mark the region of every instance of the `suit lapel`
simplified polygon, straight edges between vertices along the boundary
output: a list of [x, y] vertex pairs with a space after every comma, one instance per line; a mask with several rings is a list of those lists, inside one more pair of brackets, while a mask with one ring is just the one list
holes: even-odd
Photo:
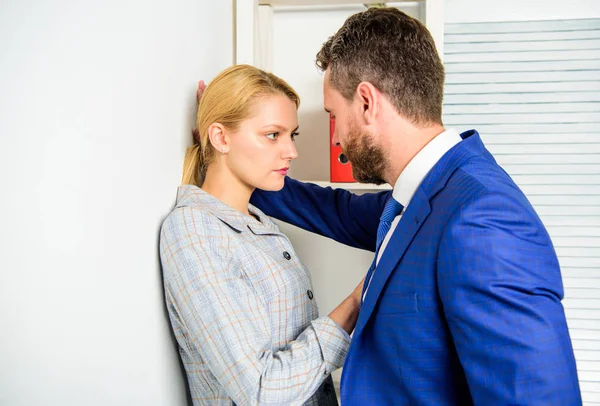
[[380, 294], [387, 280], [404, 254], [406, 250], [423, 223], [430, 213], [430, 207], [428, 198], [423, 192], [421, 188], [418, 188], [410, 204], [402, 216], [400, 221], [389, 241], [387, 246], [382, 255], [378, 265], [372, 276], [365, 299], [361, 308], [356, 328], [356, 335], [360, 332], [369, 318], [376, 304]]
[[463, 141], [458, 144], [444, 155], [427, 175], [417, 190], [390, 239], [370, 282], [366, 296], [360, 311], [355, 331], [355, 335], [360, 333], [369, 319], [378, 301], [380, 295], [387, 281], [406, 251], [411, 242], [429, 215], [431, 210], [430, 201], [436, 194], [444, 188], [451, 175], [467, 160], [477, 155], [481, 155], [485, 150], [478, 133], [473, 130], [461, 134]]

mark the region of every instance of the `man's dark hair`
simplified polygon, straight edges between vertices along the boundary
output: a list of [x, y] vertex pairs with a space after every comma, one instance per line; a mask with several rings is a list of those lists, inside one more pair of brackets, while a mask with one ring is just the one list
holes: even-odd
[[415, 124], [421, 126], [433, 123], [442, 124], [442, 108], [444, 81], [444, 68], [436, 49], [434, 41], [430, 33], [422, 23], [395, 8], [371, 8], [348, 18], [342, 27], [324, 44], [317, 55], [316, 64], [322, 70], [330, 70], [329, 78], [330, 84], [348, 100], [352, 100], [359, 82], [365, 81], [370, 82], [388, 97], [399, 113]]

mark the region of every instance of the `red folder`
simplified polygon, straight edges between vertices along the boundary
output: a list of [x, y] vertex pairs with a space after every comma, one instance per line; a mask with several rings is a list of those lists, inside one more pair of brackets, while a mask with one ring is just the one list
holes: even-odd
[[352, 175], [352, 167], [345, 154], [343, 154], [341, 146], [333, 145], [332, 141], [335, 128], [335, 119], [330, 116], [330, 182], [356, 182]]

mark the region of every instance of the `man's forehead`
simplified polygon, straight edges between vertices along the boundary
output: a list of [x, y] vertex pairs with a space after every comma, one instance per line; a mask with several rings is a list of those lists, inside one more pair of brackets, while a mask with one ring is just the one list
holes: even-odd
[[330, 79], [331, 73], [330, 68], [328, 68], [325, 70], [324, 79], [324, 85], [325, 87], [329, 87], [330, 85]]
[[325, 75], [323, 81], [323, 88], [325, 97], [329, 96], [329, 95], [332, 90], [329, 74], [329, 69], [325, 71]]

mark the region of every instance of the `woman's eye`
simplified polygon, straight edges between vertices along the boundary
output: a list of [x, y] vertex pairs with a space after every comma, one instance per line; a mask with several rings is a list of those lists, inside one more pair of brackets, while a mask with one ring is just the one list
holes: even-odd
[[297, 132], [293, 132], [292, 134], [291, 132], [291, 137], [292, 141], [295, 141], [295, 138], [301, 133]]
[[266, 135], [267, 138], [271, 140], [273, 140], [277, 139], [277, 138], [279, 134], [278, 132], [273, 132], [275, 133], [270, 133]]

